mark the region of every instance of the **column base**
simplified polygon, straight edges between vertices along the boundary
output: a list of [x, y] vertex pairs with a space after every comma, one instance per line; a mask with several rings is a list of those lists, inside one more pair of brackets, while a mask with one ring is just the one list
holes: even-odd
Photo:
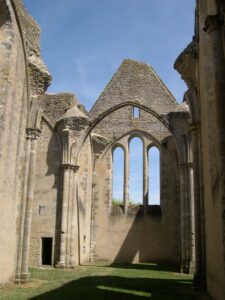
[[189, 274], [190, 270], [190, 261], [184, 260], [186, 261], [182, 261], [181, 266], [180, 272], [185, 274]]
[[196, 274], [194, 275], [193, 284], [193, 289], [196, 290], [206, 290], [206, 285], [207, 287], [206, 281], [206, 277], [204, 275], [200, 274]]
[[73, 269], [77, 266], [75, 264], [66, 262], [58, 262], [55, 267], [59, 269]]
[[189, 274], [195, 274], [195, 261], [191, 261], [190, 263]]
[[15, 278], [14, 283], [17, 284], [21, 284], [29, 282], [31, 279], [31, 275], [28, 271], [28, 273], [17, 273], [15, 276]]
[[66, 267], [66, 263], [64, 262], [58, 262], [55, 267], [61, 269], [65, 269]]

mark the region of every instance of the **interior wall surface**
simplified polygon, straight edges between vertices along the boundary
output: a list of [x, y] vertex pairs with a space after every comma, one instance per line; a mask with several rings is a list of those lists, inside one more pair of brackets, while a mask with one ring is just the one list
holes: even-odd
[[0, 80], [1, 84], [0, 95], [0, 191], [0, 237], [1, 241], [0, 254], [1, 259], [0, 270], [0, 283], [4, 284], [9, 280], [14, 278], [16, 260], [17, 258], [17, 241], [20, 223], [20, 215], [23, 192], [23, 183], [26, 160], [25, 156], [26, 134], [27, 110], [28, 106], [26, 69], [23, 45], [20, 32], [14, 10], [10, 1], [0, 0], [0, 7]]
[[212, 48], [210, 45], [210, 37], [209, 33], [202, 30], [204, 28], [207, 15], [209, 11], [207, 5], [207, 1], [199, 0], [198, 3], [198, 23], [197, 25], [199, 37], [199, 94], [201, 106], [202, 140], [202, 153], [204, 185], [205, 208], [206, 252], [207, 280], [207, 284], [208, 290], [214, 299], [219, 300], [223, 300], [225, 296], [224, 281], [225, 283], [224, 264], [225, 263], [224, 256], [223, 231], [223, 226], [222, 221], [224, 216], [222, 214], [222, 201], [220, 193], [220, 188], [222, 184], [219, 172], [220, 168], [219, 163], [219, 136], [224, 133], [220, 132], [217, 126], [216, 95], [215, 87], [216, 78], [215, 67], [213, 63], [213, 57]]
[[42, 238], [52, 238], [53, 243], [52, 260], [52, 264], [55, 264], [58, 258], [59, 252], [59, 235], [60, 221], [61, 203], [60, 199], [62, 186], [60, 169], [61, 159], [61, 152], [58, 135], [43, 118], [42, 123], [42, 129], [41, 134], [38, 140], [36, 163], [35, 186], [33, 208], [30, 254], [30, 266], [42, 266]]
[[[119, 262], [162, 262], [179, 263], [180, 256], [179, 217], [178, 177], [176, 153], [167, 145], [166, 140], [170, 135], [168, 130], [156, 117], [140, 109], [140, 117], [134, 119], [132, 112], [133, 106], [126, 106], [111, 113], [94, 128], [93, 135], [97, 134], [107, 140], [105, 150], [100, 147], [94, 147], [95, 166], [93, 180], [93, 198], [92, 213], [93, 217], [92, 232], [92, 252], [93, 260], [98, 261]], [[143, 139], [146, 146], [153, 145], [157, 146], [160, 151], [160, 175], [161, 203], [160, 207], [148, 206], [145, 213], [143, 205], [129, 205], [125, 213], [124, 206], [113, 205], [112, 200], [112, 175], [113, 171], [112, 152], [114, 145], [120, 145], [125, 149], [129, 149], [129, 138], [137, 136]]]

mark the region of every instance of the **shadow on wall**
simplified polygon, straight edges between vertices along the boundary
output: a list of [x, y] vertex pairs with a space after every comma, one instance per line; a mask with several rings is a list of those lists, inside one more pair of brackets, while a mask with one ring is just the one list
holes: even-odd
[[206, 297], [202, 298], [197, 292], [193, 292], [191, 286], [191, 280], [177, 280], [145, 278], [129, 278], [117, 276], [91, 276], [72, 281], [59, 288], [35, 297], [31, 298], [35, 300], [48, 299], [55, 299], [53, 300], [62, 299], [92, 300], [121, 299], [127, 299], [131, 300], [138, 299], [165, 300], [181, 300], [179, 299], [188, 300], [197, 300], [210, 299]]
[[59, 184], [59, 180], [60, 170], [59, 170], [61, 162], [61, 152], [59, 143], [56, 132], [52, 132], [48, 146], [47, 159], [47, 164], [48, 168], [46, 174], [46, 176], [49, 176], [54, 175], [54, 183], [52, 187], [53, 188], [58, 188]]
[[[163, 240], [165, 233], [163, 235], [155, 228], [161, 228], [162, 218], [160, 206], [148, 206], [146, 213], [143, 212], [144, 208], [141, 204], [140, 206], [128, 206], [127, 217], [131, 216], [134, 220], [118, 252], [114, 260], [113, 264], [125, 263], [142, 262], [140, 263], [149, 262], [164, 263], [168, 264], [173, 265], [176, 270], [180, 269], [179, 268], [180, 259], [178, 253], [179, 253], [179, 249], [171, 251], [175, 242], [167, 240], [168, 241]], [[115, 218], [114, 223], [117, 217], [115, 211], [115, 215], [110, 216], [111, 219]], [[115, 210], [121, 209], [117, 207]]]
[[48, 145], [47, 160], [47, 164], [48, 168], [46, 174], [46, 176], [54, 176], [54, 183], [51, 189], [57, 189], [56, 208], [56, 214], [55, 233], [55, 237], [54, 258], [54, 265], [59, 261], [60, 241], [60, 234], [61, 220], [62, 202], [61, 200], [62, 196], [62, 192], [63, 178], [62, 174], [60, 170], [61, 160], [61, 151], [59, 142], [59, 138], [57, 137], [57, 133], [53, 131]]

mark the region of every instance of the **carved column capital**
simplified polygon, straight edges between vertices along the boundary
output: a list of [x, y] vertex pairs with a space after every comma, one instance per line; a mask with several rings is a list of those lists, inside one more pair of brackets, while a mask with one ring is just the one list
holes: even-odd
[[39, 129], [35, 129], [27, 128], [26, 131], [26, 138], [29, 140], [36, 140], [39, 136], [40, 138], [41, 131]]
[[80, 167], [78, 165], [74, 165], [66, 163], [62, 163], [64, 164], [61, 164], [61, 168], [64, 170], [71, 170], [75, 173], [77, 173]]
[[193, 168], [193, 163], [191, 162], [187, 162], [189, 163], [183, 163], [179, 164], [178, 168], [180, 169], [184, 169]]
[[211, 33], [213, 31], [218, 30], [221, 26], [223, 22], [221, 16], [217, 14], [218, 15], [211, 15], [207, 16], [206, 20], [205, 21], [205, 28], [204, 26], [203, 30], [209, 33]]
[[192, 133], [194, 133], [198, 132], [199, 128], [200, 130], [201, 124], [202, 123], [194, 123], [190, 124], [189, 128]]

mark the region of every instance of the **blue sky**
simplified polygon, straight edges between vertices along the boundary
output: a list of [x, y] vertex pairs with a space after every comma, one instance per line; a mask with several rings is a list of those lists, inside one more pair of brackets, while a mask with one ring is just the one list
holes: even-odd
[[42, 29], [41, 44], [43, 58], [53, 76], [53, 80], [48, 92], [74, 92], [78, 98], [89, 110], [121, 63], [126, 58], [150, 63], [180, 103], [186, 87], [173, 67], [175, 59], [191, 40], [194, 30], [194, 12], [195, 0], [92, 0], [24, 0], [25, 5], [30, 13], [37, 21]]

